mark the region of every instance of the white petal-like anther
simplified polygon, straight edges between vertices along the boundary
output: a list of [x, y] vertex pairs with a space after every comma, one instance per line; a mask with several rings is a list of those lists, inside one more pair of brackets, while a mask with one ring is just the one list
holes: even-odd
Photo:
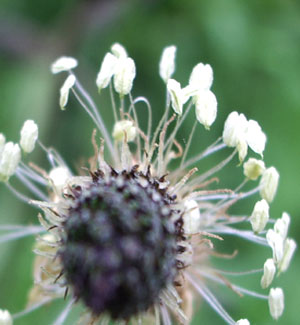
[[230, 147], [237, 147], [239, 143], [246, 140], [245, 137], [247, 129], [247, 124], [248, 126], [247, 120], [244, 114], [240, 114], [235, 111], [230, 113], [226, 120], [224, 126], [223, 135], [223, 140], [226, 145]]
[[187, 200], [184, 202], [184, 206], [185, 210], [183, 218], [184, 222], [184, 229], [185, 233], [190, 235], [198, 233], [200, 229], [200, 213], [198, 205], [196, 201], [194, 200]]
[[200, 91], [204, 90], [208, 90], [211, 88], [213, 81], [213, 72], [212, 67], [208, 64], [198, 63], [193, 69], [189, 79], [189, 85], [195, 88]]
[[217, 100], [214, 94], [214, 93], [209, 90], [205, 90], [207, 91], [202, 91], [197, 93], [195, 97], [196, 115], [198, 121], [208, 130], [215, 120], [217, 115]]
[[51, 66], [51, 72], [54, 74], [56, 74], [63, 71], [68, 71], [78, 66], [78, 61], [75, 59], [71, 57], [61, 57], [55, 61]]
[[101, 89], [105, 88], [108, 86], [115, 71], [118, 63], [118, 61], [117, 57], [110, 53], [107, 53], [104, 58], [99, 72], [97, 76], [96, 83], [97, 86], [99, 91], [101, 91]]
[[250, 322], [246, 319], [241, 319], [237, 321], [236, 324], [237, 325], [250, 325]]
[[21, 130], [21, 132], [20, 145], [24, 152], [29, 153], [33, 151], [35, 147], [35, 144], [38, 138], [38, 127], [36, 123], [32, 120], [26, 120]]
[[282, 259], [279, 264], [278, 269], [279, 267], [279, 272], [285, 272], [288, 268], [294, 253], [297, 247], [297, 245], [295, 241], [293, 239], [287, 238], [284, 244], [284, 250]]
[[132, 121], [126, 120], [122, 120], [124, 121], [119, 121], [114, 125], [113, 134], [112, 134], [114, 139], [117, 141], [122, 141], [125, 139], [125, 135], [126, 133], [127, 142], [135, 141], [133, 140], [135, 139], [137, 132], [136, 128], [134, 125]]
[[119, 43], [114, 43], [111, 47], [111, 51], [114, 55], [115, 56], [119, 59], [123, 59], [127, 57], [128, 57], [126, 49]]
[[260, 176], [261, 176], [265, 169], [265, 165], [263, 161], [262, 160], [258, 160], [254, 158], [249, 158], [247, 162], [244, 163], [243, 167], [244, 171], [244, 175], [249, 179], [251, 180], [255, 180]]
[[55, 187], [58, 192], [61, 192], [66, 184], [67, 180], [71, 177], [71, 175], [69, 171], [66, 167], [61, 166], [52, 169], [49, 174], [49, 178], [51, 181], [51, 185]]
[[261, 155], [262, 156], [265, 148], [266, 140], [266, 136], [264, 132], [262, 130], [260, 126], [257, 122], [253, 120], [248, 121], [246, 137], [247, 138], [247, 142], [250, 148], [255, 152]]
[[175, 68], [176, 46], [171, 45], [165, 48], [164, 48], [160, 61], [159, 68], [159, 72], [160, 76], [164, 81], [166, 84], [173, 74], [175, 70]]
[[261, 279], [261, 287], [264, 289], [266, 289], [272, 282], [274, 278], [276, 271], [276, 267], [273, 259], [270, 258], [269, 260], [268, 258], [264, 264], [264, 271], [263, 275]]
[[284, 308], [284, 297], [283, 290], [280, 288], [271, 288], [269, 295], [269, 299], [268, 300], [269, 304], [269, 308], [271, 316], [276, 320], [282, 315]]
[[13, 325], [13, 320], [11, 314], [6, 310], [4, 310], [0, 309], [0, 325]]
[[279, 233], [283, 239], [285, 239], [287, 235], [290, 222], [290, 216], [285, 212], [284, 211], [281, 218], [276, 220], [274, 227], [275, 232]]
[[118, 60], [118, 64], [114, 75], [114, 86], [115, 90], [119, 93], [121, 97], [128, 94], [131, 90], [133, 85], [133, 80], [135, 79], [136, 73], [136, 69], [134, 61], [130, 58], [129, 57], [125, 58], [121, 58]]
[[264, 230], [265, 227], [269, 219], [269, 206], [266, 200], [263, 199], [263, 200], [256, 202], [253, 211], [251, 215], [250, 220], [252, 227], [254, 233], [259, 233]]
[[74, 75], [69, 75], [67, 79], [65, 81], [63, 85], [60, 90], [60, 101], [59, 101], [61, 109], [64, 110], [67, 103], [68, 102], [69, 94], [70, 89], [73, 87], [76, 81], [76, 79]]
[[271, 167], [267, 169], [266, 169], [263, 174], [260, 183], [260, 194], [262, 198], [266, 199], [269, 203], [273, 201], [275, 195], [277, 190], [279, 179], [279, 174], [275, 167]]
[[246, 138], [241, 137], [236, 147], [238, 151], [239, 159], [240, 163], [242, 163], [247, 155], [248, 151], [248, 145], [245, 139]]
[[183, 105], [185, 97], [181, 88], [181, 87], [180, 83], [173, 79], [169, 79], [167, 83], [167, 88], [171, 98], [172, 107], [177, 114], [181, 115], [182, 113]]
[[283, 256], [283, 247], [284, 243], [283, 239], [280, 234], [276, 233], [273, 229], [270, 229], [267, 231], [266, 238], [269, 245], [272, 249], [273, 253], [273, 258], [275, 263], [277, 264], [282, 260]]
[[7, 181], [15, 172], [21, 159], [21, 151], [19, 145], [12, 142], [9, 142], [5, 144], [2, 154], [0, 164], [0, 181]]

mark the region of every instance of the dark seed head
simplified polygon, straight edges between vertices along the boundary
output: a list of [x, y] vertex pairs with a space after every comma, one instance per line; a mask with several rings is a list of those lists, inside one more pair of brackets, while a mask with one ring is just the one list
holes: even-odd
[[127, 319], [131, 316], [146, 310], [154, 304], [161, 291], [169, 283], [173, 281], [176, 271], [176, 231], [174, 223], [171, 219], [173, 212], [171, 208], [172, 199], [164, 192], [160, 191], [157, 186], [157, 181], [146, 177], [148, 181], [148, 186], [141, 186], [139, 181], [141, 176], [132, 173], [112, 174], [108, 180], [100, 178], [94, 179], [89, 188], [82, 191], [81, 195], [74, 200], [64, 227], [65, 235], [60, 253], [64, 273], [68, 282], [72, 287], [76, 297], [82, 299], [92, 312], [96, 315], [107, 312], [115, 319]]

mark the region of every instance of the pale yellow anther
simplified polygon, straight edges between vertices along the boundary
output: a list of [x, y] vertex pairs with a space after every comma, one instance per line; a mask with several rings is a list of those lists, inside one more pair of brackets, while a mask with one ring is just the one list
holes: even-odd
[[282, 217], [276, 220], [275, 225], [274, 223], [274, 228], [275, 232], [276, 232], [281, 235], [281, 236], [284, 240], [287, 236], [289, 226], [290, 222], [290, 217], [287, 212], [283, 212]]
[[288, 268], [293, 256], [295, 251], [297, 247], [296, 241], [290, 238], [288, 238], [285, 240], [284, 247], [283, 256], [278, 266], [279, 272], [285, 272]]
[[125, 58], [119, 58], [118, 61], [114, 75], [114, 87], [115, 89], [120, 95], [122, 97], [126, 95], [131, 91], [136, 74], [136, 68], [133, 59], [127, 57]]
[[265, 169], [265, 165], [263, 161], [262, 160], [258, 160], [254, 158], [249, 158], [248, 161], [243, 164], [244, 174], [247, 178], [251, 180], [255, 180], [260, 176], [261, 176]]
[[269, 287], [273, 280], [276, 272], [276, 267], [273, 259], [271, 257], [269, 260], [268, 258], [264, 264], [264, 271], [263, 275], [261, 279], [261, 286], [264, 290], [265, 289], [268, 287]]
[[112, 134], [114, 139], [117, 141], [124, 141], [126, 135], [127, 142], [135, 141], [133, 140], [135, 139], [137, 132], [137, 130], [132, 121], [126, 120], [122, 120], [124, 121], [119, 121], [114, 125], [113, 134]]
[[269, 203], [272, 202], [275, 196], [277, 190], [279, 179], [279, 174], [275, 167], [270, 167], [263, 172], [260, 183], [260, 193], [261, 197], [268, 201]]
[[173, 110], [179, 115], [183, 114], [182, 113], [183, 106], [185, 97], [183, 91], [182, 91], [180, 83], [173, 79], [169, 79], [167, 83], [167, 88], [171, 98], [171, 102]]
[[186, 200], [184, 203], [184, 207], [185, 211], [183, 216], [184, 224], [184, 230], [186, 234], [190, 235], [198, 233], [200, 230], [200, 219], [201, 217], [198, 205], [196, 201], [194, 200]]
[[263, 199], [263, 200], [256, 202], [253, 211], [251, 215], [250, 220], [252, 227], [254, 233], [259, 233], [264, 230], [265, 227], [269, 219], [269, 206], [266, 200]]
[[175, 70], [175, 64], [176, 50], [176, 46], [172, 45], [171, 46], [165, 47], [161, 56], [159, 64], [159, 74], [162, 79], [166, 84], [168, 81], [172, 76]]
[[269, 295], [269, 299], [268, 300], [269, 304], [269, 308], [271, 316], [276, 320], [282, 315], [284, 308], [284, 297], [283, 290], [280, 288], [271, 288]]

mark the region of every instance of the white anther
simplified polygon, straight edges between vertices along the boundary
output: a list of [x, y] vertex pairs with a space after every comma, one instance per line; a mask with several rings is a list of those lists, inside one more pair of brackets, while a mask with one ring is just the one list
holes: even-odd
[[29, 153], [33, 151], [35, 147], [35, 144], [38, 138], [38, 127], [36, 123], [32, 120], [26, 120], [21, 130], [21, 132], [20, 145], [24, 152]]
[[78, 61], [75, 59], [71, 57], [59, 57], [51, 66], [51, 72], [54, 74], [56, 74], [63, 71], [68, 71], [78, 66]]
[[175, 64], [176, 50], [176, 46], [169, 46], [165, 48], [164, 48], [160, 61], [159, 68], [159, 72], [160, 76], [164, 81], [166, 84], [173, 74], [175, 70]]

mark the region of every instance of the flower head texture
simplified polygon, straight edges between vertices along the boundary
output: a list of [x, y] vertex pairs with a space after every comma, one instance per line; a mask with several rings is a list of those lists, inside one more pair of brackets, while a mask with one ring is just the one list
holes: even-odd
[[[214, 85], [211, 65], [199, 63], [191, 72], [188, 84], [182, 88], [180, 82], [171, 78], [175, 72], [176, 46], [165, 47], [160, 61], [159, 72], [168, 97], [161, 102], [166, 104], [157, 126], [152, 126], [152, 108], [149, 100], [143, 96], [133, 97], [137, 65], [121, 44], [115, 42], [102, 61], [96, 81], [99, 99], [95, 101], [83, 87], [71, 69], [77, 67], [77, 60], [65, 57], [59, 59], [50, 67], [53, 74], [66, 71], [68, 75], [60, 90], [59, 106], [63, 109], [72, 104], [68, 100], [70, 96], [75, 97], [94, 124], [90, 146], [94, 152], [76, 171], [72, 168], [74, 164], [52, 147], [39, 138], [37, 125], [31, 120], [26, 121], [21, 131], [20, 146], [9, 141], [0, 133], [0, 180], [18, 199], [39, 209], [36, 225], [0, 225], [0, 230], [8, 233], [0, 234], [0, 242], [35, 235], [33, 275], [34, 279], [25, 310], [11, 315], [8, 311], [0, 310], [0, 324], [11, 325], [13, 320], [29, 313], [40, 307], [45, 309], [55, 300], [62, 302], [61, 312], [49, 323], [65, 325], [80, 307], [81, 312], [75, 324], [89, 325], [120, 324], [186, 325], [191, 323], [200, 297], [204, 305], [213, 309], [226, 324], [249, 325], [246, 305], [244, 314], [233, 318], [226, 310], [215, 292], [215, 285], [223, 286], [235, 293], [261, 299], [261, 308], [270, 309], [270, 316], [277, 320], [284, 311], [283, 289], [278, 288], [262, 293], [234, 284], [234, 277], [258, 272], [262, 289], [266, 290], [271, 284], [275, 275], [287, 271], [296, 248], [296, 242], [287, 236], [291, 217], [286, 212], [276, 221], [270, 217], [269, 204], [275, 197], [279, 175], [274, 167], [265, 168], [264, 161], [252, 157], [235, 171], [245, 178], [235, 189], [218, 187], [219, 171], [230, 167], [229, 163], [235, 159], [242, 162], [248, 153], [248, 146], [261, 159], [266, 145], [266, 137], [259, 124], [236, 112], [230, 113], [224, 125], [223, 135], [194, 156], [188, 155], [198, 126], [205, 135], [217, 119], [217, 98], [210, 88]], [[264, 265], [254, 265], [252, 270], [225, 270], [215, 267], [213, 261], [237, 257], [217, 251], [215, 246], [227, 242], [234, 245], [236, 236], [248, 242], [265, 246], [269, 256]], [[235, 215], [230, 208], [238, 201], [260, 195], [251, 215]], [[107, 90], [110, 94], [113, 125], [107, 125], [96, 104]], [[226, 157], [199, 173], [202, 160], [221, 151], [227, 152]], [[26, 160], [33, 149], [41, 151], [50, 163], [46, 166]], [[178, 133], [190, 113], [195, 121], [185, 142]], [[19, 182], [28, 190], [22, 193], [14, 182]]]

